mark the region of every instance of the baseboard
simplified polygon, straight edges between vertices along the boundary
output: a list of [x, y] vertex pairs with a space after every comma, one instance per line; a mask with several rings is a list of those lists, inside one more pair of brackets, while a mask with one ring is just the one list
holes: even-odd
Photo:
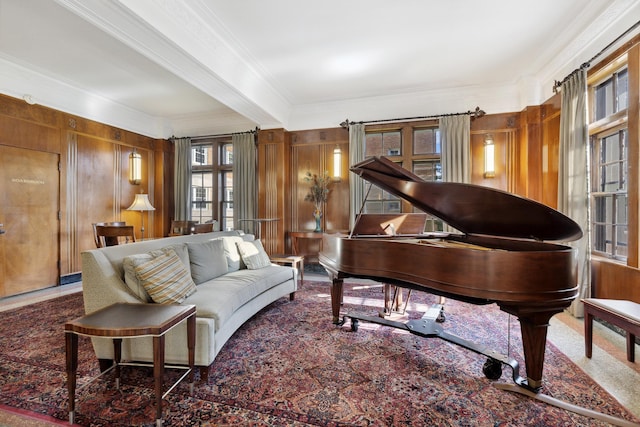
[[81, 273], [75, 273], [73, 274], [66, 275], [64, 276], [60, 276], [60, 285], [66, 285], [71, 283], [75, 283], [81, 281], [82, 277]]

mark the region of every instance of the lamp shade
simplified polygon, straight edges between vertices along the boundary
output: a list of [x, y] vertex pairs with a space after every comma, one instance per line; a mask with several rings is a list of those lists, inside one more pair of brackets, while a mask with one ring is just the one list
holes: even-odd
[[126, 209], [132, 211], [151, 211], [155, 210], [155, 209], [150, 202], [147, 194], [136, 194], [133, 203]]

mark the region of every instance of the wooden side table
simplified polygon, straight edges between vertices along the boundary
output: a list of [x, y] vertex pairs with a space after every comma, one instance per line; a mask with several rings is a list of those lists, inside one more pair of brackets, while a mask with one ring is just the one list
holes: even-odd
[[[181, 381], [189, 374], [190, 378], [191, 393], [193, 390], [193, 373], [195, 362], [196, 316], [196, 309], [194, 305], [133, 304], [117, 303], [92, 313], [76, 319], [65, 324], [66, 359], [67, 383], [69, 398], [69, 423], [74, 424], [77, 361], [78, 349], [78, 334], [93, 337], [109, 337], [113, 339], [115, 364], [101, 375], [115, 368], [116, 384], [119, 388], [120, 366], [128, 364], [120, 362], [122, 339], [149, 336], [153, 337], [153, 366], [155, 383], [156, 409], [156, 426], [162, 426], [162, 399]], [[165, 333], [186, 319], [187, 323], [188, 368], [173, 366], [171, 367], [186, 369], [185, 374], [178, 379], [165, 394], [161, 393], [164, 374], [165, 340]]]
[[304, 256], [293, 255], [281, 254], [275, 254], [270, 256], [270, 261], [276, 264], [289, 265], [295, 269], [300, 276], [300, 287], [304, 284], [303, 274], [304, 270]]

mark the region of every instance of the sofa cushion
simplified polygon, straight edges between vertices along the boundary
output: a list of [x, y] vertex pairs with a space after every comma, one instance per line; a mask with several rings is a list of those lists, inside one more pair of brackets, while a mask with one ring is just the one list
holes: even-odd
[[271, 264], [269, 257], [265, 251], [260, 240], [253, 241], [245, 241], [237, 243], [238, 251], [243, 261], [246, 265], [248, 269], [253, 270], [264, 268], [270, 266]]
[[154, 250], [147, 253], [130, 255], [123, 259], [123, 266], [125, 283], [142, 302], [151, 302], [153, 301], [136, 275], [135, 271], [135, 267], [150, 260], [155, 257], [170, 250], [174, 251], [178, 256], [185, 266], [190, 276], [191, 274], [189, 256], [186, 243], [181, 243], [166, 246], [160, 249]]
[[213, 240], [221, 240], [223, 243], [224, 251], [228, 266], [228, 272], [235, 271], [246, 268], [246, 265], [242, 261], [236, 244], [245, 240], [239, 236], [222, 236], [224, 237], [219, 237]]
[[187, 244], [193, 281], [198, 285], [228, 272], [227, 261], [224, 252], [223, 241], [214, 239], [204, 242], [188, 242]]
[[193, 294], [197, 290], [196, 286], [183, 263], [173, 250], [168, 250], [151, 259], [135, 267], [135, 271], [138, 278], [149, 295], [154, 302], [162, 304], [179, 303], [183, 302], [185, 298]]
[[289, 267], [273, 265], [257, 270], [250, 270], [246, 269], [228, 273], [198, 286], [198, 292], [185, 299], [184, 304], [196, 304], [198, 318], [212, 318], [216, 320], [215, 324], [216, 332], [229, 319], [233, 316], [234, 312], [260, 294], [282, 283], [293, 279], [293, 270]]

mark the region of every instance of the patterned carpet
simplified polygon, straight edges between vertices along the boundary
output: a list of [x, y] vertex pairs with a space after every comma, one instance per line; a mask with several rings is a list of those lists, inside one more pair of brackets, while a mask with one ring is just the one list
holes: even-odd
[[[194, 396], [189, 396], [187, 383], [179, 385], [163, 402], [165, 426], [476, 426], [603, 426], [608, 424], [563, 410], [517, 394], [499, 390], [481, 373], [485, 357], [436, 339], [424, 339], [395, 329], [362, 322], [357, 332], [331, 325], [329, 287], [328, 283], [307, 281], [292, 303], [284, 297], [259, 313], [236, 332], [224, 347], [211, 367], [209, 382], [197, 384]], [[63, 323], [83, 314], [81, 295], [75, 294], [0, 314], [0, 404], [65, 420], [67, 403]], [[108, 374], [78, 392], [76, 422], [84, 426], [124, 426], [153, 425], [155, 414], [151, 368], [124, 368], [122, 389], [116, 391]], [[518, 322], [493, 306], [475, 306], [448, 300], [445, 329], [511, 356], [523, 364]], [[632, 421], [639, 422], [552, 345], [547, 343], [543, 393], [568, 402]], [[379, 286], [364, 288], [360, 285], [346, 285], [344, 311], [375, 315], [381, 306], [383, 295]], [[89, 341], [81, 336], [79, 360], [79, 386], [99, 371]], [[410, 317], [420, 317], [436, 297], [414, 292], [409, 303]], [[500, 382], [511, 383], [511, 371], [505, 368]]]

